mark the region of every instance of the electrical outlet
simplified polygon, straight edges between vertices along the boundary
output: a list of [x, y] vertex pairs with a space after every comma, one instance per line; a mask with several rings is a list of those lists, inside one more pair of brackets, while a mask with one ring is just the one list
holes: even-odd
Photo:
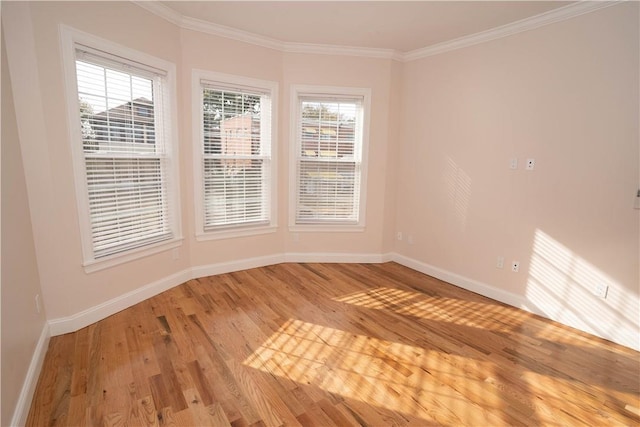
[[512, 264], [512, 268], [511, 266], [512, 272], [519, 272], [519, 261], [513, 261]]
[[40, 296], [38, 293], [35, 297], [35, 301], [36, 311], [39, 315], [41, 312]]
[[608, 290], [608, 285], [601, 283], [600, 283], [595, 286], [593, 294], [603, 299], [606, 299], [607, 294]]
[[398, 241], [402, 241], [403, 237], [402, 232], [397, 232], [397, 233], [396, 237]]
[[509, 165], [510, 169], [514, 170], [518, 168], [518, 159], [516, 158], [511, 158], [510, 161]]
[[504, 258], [503, 256], [499, 256], [497, 257], [496, 268], [502, 269], [504, 266]]
[[526, 164], [525, 169], [528, 170], [534, 170], [535, 166], [535, 159], [531, 158], [530, 158], [526, 160]]
[[174, 261], [179, 259], [180, 257], [180, 249], [178, 248], [174, 248], [172, 252], [172, 258]]

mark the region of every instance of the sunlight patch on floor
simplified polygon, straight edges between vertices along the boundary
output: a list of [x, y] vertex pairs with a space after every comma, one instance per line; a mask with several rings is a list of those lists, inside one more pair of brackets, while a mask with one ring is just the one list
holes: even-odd
[[[421, 293], [407, 291], [395, 288], [378, 287], [366, 291], [358, 292], [332, 299], [339, 302], [372, 309], [389, 310], [398, 314], [416, 317], [427, 320], [442, 321], [453, 324], [496, 331], [501, 330], [508, 331], [513, 330], [516, 325], [524, 320], [529, 314], [495, 303], [483, 303], [439, 296], [434, 297]], [[482, 316], [477, 316], [476, 313], [482, 313]]]
[[[494, 371], [491, 363], [459, 355], [427, 350], [419, 347], [374, 338], [316, 324], [290, 319], [242, 364], [247, 366], [303, 384], [311, 384], [329, 392], [392, 410], [447, 424], [467, 423], [471, 420], [496, 423], [500, 421], [488, 408], [496, 410], [496, 414], [503, 408], [504, 402], [495, 388], [487, 387], [486, 378]], [[469, 409], [468, 399], [472, 399], [478, 406], [470, 405], [476, 409]], [[464, 371], [464, 377], [453, 373]]]

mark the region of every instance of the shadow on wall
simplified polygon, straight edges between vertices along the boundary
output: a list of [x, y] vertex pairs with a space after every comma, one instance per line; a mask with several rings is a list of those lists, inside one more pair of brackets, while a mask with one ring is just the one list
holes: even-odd
[[[638, 307], [632, 307], [637, 298], [617, 282], [538, 228], [535, 234], [526, 291], [527, 302], [532, 305], [528, 309], [570, 326], [589, 331], [602, 337], [613, 338], [618, 342], [637, 349], [639, 345], [637, 331]], [[606, 300], [596, 295], [597, 287], [607, 286]]]
[[458, 165], [451, 157], [447, 157], [443, 173], [444, 182], [447, 193], [448, 202], [453, 213], [460, 231], [465, 231], [467, 220], [467, 215], [471, 193], [471, 179], [467, 173], [461, 168]]

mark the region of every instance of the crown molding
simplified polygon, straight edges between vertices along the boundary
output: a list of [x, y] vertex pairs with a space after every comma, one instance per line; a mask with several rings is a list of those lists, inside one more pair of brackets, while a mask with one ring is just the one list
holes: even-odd
[[346, 46], [287, 42], [194, 18], [184, 16], [156, 0], [147, 1], [133, 0], [134, 4], [182, 28], [205, 33], [267, 48], [289, 53], [317, 54], [355, 56], [383, 59], [391, 59], [403, 62], [408, 62], [494, 40], [562, 21], [624, 2], [629, 0], [608, 0], [596, 1], [584, 0], [511, 23], [484, 31], [407, 52], [401, 52], [397, 50]]
[[182, 22], [183, 16], [179, 13], [157, 1], [132, 0], [132, 4], [133, 3], [142, 8], [178, 26], [182, 26]]
[[281, 51], [285, 51], [287, 43], [282, 41], [253, 33], [225, 26], [194, 18], [182, 16], [181, 27], [185, 29], [197, 31], [229, 39], [268, 48]]
[[282, 51], [289, 53], [298, 53], [317, 54], [336, 55], [357, 56], [375, 58], [390, 59], [394, 59], [399, 61], [403, 60], [403, 53], [392, 49], [384, 49], [346, 46], [298, 43], [285, 43]]
[[402, 61], [407, 62], [455, 50], [486, 42], [531, 30], [547, 25], [566, 20], [623, 2], [626, 0], [596, 1], [585, 1], [584, 0], [569, 5], [501, 26], [477, 33], [411, 51], [402, 54]]
[[238, 29], [213, 23], [199, 19], [184, 16], [157, 1], [143, 1], [137, 0], [133, 3], [154, 14], [182, 28], [205, 33], [267, 48], [289, 53], [299, 53], [356, 56], [389, 59], [402, 60], [402, 53], [392, 49], [383, 49], [359, 47], [286, 42]]

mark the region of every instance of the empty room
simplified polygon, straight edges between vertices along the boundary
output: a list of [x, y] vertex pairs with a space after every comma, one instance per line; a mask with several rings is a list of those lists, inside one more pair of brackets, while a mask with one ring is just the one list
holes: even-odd
[[1, 426], [347, 426], [640, 425], [640, 3], [631, 1], [2, 1], [1, 135]]

